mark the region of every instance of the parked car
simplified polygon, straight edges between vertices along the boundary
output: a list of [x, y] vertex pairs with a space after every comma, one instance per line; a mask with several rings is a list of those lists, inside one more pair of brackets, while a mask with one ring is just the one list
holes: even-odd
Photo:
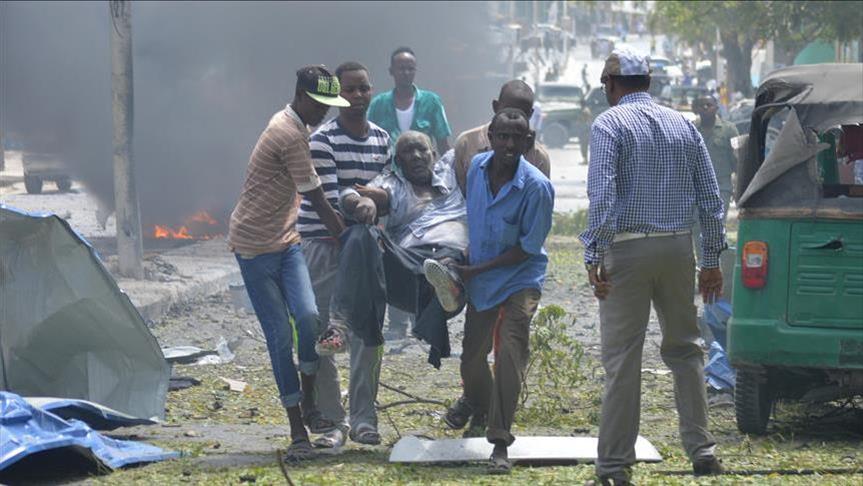
[[571, 137], [576, 136], [576, 129], [582, 115], [582, 104], [583, 90], [578, 84], [556, 83], [543, 83], [538, 85], [536, 96], [542, 110], [542, 123], [541, 136], [543, 143], [554, 148], [563, 147]]
[[25, 188], [29, 194], [37, 194], [41, 193], [44, 181], [53, 181], [59, 190], [65, 192], [70, 190], [72, 185], [71, 178], [60, 160], [57, 156], [52, 154], [24, 152], [22, 158]]
[[728, 326], [728, 352], [731, 364], [737, 369], [735, 405], [738, 428], [745, 433], [764, 434], [776, 400], [828, 401], [863, 394], [863, 198], [863, 186], [842, 175], [846, 159], [858, 157], [863, 138], [863, 63], [802, 65], [780, 69], [769, 74], [757, 90], [748, 135], [734, 139], [740, 154], [736, 199], [739, 210], [738, 256], [733, 277], [733, 313]]

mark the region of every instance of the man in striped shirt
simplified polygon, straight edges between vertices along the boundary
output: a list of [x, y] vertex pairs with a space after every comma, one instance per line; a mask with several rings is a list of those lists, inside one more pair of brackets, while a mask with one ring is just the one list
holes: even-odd
[[[235, 253], [246, 288], [265, 336], [276, 383], [290, 422], [292, 443], [287, 452], [287, 458], [293, 460], [306, 458], [313, 453], [300, 411], [300, 401], [308, 402], [313, 396], [314, 376], [318, 363], [314, 342], [318, 324], [318, 312], [311, 289], [309, 273], [300, 249], [300, 235], [296, 229], [298, 192], [304, 194], [320, 215], [324, 225], [331, 234], [338, 235], [344, 230], [344, 223], [326, 200], [310, 156], [307, 125], [318, 125], [331, 106], [347, 106], [348, 102], [339, 96], [340, 89], [337, 79], [321, 66], [308, 66], [298, 70], [294, 101], [283, 110], [273, 115], [252, 152], [242, 193], [230, 219], [228, 241], [229, 249]], [[293, 318], [297, 329], [300, 379], [292, 357], [293, 335], [289, 313]]]
[[[327, 433], [321, 440], [323, 445], [338, 446], [344, 443], [349, 423], [352, 440], [366, 444], [380, 443], [375, 406], [382, 354], [382, 346], [368, 346], [345, 327], [330, 329], [330, 302], [337, 276], [339, 243], [327, 230], [311, 200], [304, 200], [300, 208], [298, 228], [303, 239], [302, 245], [321, 318], [322, 346], [340, 347], [349, 344], [351, 359], [349, 387], [350, 421], [346, 420], [345, 411], [341, 403], [340, 383], [333, 355], [321, 357], [316, 383], [316, 409], [304, 410], [306, 422], [313, 432]], [[338, 117], [322, 125], [312, 136], [310, 145], [312, 158], [328, 201], [342, 213], [348, 221], [370, 224], [376, 220], [376, 207], [371, 199], [359, 195], [353, 186], [367, 184], [382, 171], [389, 158], [389, 137], [386, 131], [367, 120], [366, 114], [371, 98], [371, 86], [367, 67], [355, 62], [347, 62], [337, 68], [336, 73], [341, 85], [341, 94], [351, 105], [340, 109]]]
[[681, 439], [696, 475], [720, 474], [723, 470], [715, 454], [715, 440], [707, 429], [707, 405], [700, 338], [694, 303], [695, 265], [690, 234], [695, 205], [703, 230], [699, 289], [705, 301], [715, 299], [723, 287], [718, 255], [725, 247], [722, 201], [707, 149], [697, 129], [678, 112], [655, 104], [647, 91], [650, 85], [649, 58], [625, 50], [613, 52], [607, 59], [601, 80], [611, 108], [598, 116], [591, 127], [588, 195], [590, 200], [588, 228], [579, 238], [585, 246], [585, 259], [589, 281], [599, 302], [601, 334], [601, 358], [605, 373], [605, 389], [602, 404], [596, 472], [602, 484], [631, 484], [631, 467], [635, 461], [635, 445], [639, 425], [641, 358], [651, 306], [655, 307], [662, 332], [661, 358], [672, 371]]

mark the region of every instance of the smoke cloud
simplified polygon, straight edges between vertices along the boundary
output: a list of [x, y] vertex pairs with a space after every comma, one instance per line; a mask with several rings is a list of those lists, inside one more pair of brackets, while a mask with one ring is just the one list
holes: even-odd
[[[145, 229], [154, 223], [175, 224], [202, 208], [225, 217], [237, 199], [250, 152], [269, 117], [292, 99], [296, 69], [301, 65], [323, 63], [331, 69], [350, 59], [368, 65], [376, 93], [392, 89], [392, 80], [387, 71], [391, 51], [404, 44], [416, 50], [418, 61], [417, 85], [440, 93], [455, 133], [490, 119], [490, 105], [505, 77], [490, 42], [487, 3], [473, 2], [133, 2], [132, 11], [134, 66], [134, 162]], [[107, 205], [113, 205], [111, 145], [110, 21], [108, 4], [99, 2], [3, 2], [0, 10], [0, 116], [10, 142], [21, 144], [26, 151], [56, 153], [67, 163], [70, 171]]]

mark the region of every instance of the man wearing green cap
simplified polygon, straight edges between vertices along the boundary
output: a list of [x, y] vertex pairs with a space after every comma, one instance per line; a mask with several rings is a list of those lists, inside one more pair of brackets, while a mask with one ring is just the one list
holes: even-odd
[[[300, 402], [312, 399], [318, 356], [315, 350], [315, 336], [319, 318], [308, 270], [300, 248], [300, 235], [296, 228], [299, 192], [310, 200], [330, 234], [337, 237], [344, 229], [344, 223], [326, 199], [310, 155], [308, 125], [319, 125], [330, 106], [349, 106], [348, 102], [340, 96], [339, 82], [323, 66], [308, 66], [298, 70], [294, 101], [273, 116], [258, 141], [251, 155], [242, 192], [230, 219], [228, 237], [229, 249], [235, 253], [248, 294], [263, 331], [281, 401], [286, 410], [290, 424], [292, 444], [287, 450], [286, 459], [294, 461], [310, 457], [313, 452], [302, 418]], [[300, 378], [293, 360], [293, 337], [291, 316], [296, 327]]]

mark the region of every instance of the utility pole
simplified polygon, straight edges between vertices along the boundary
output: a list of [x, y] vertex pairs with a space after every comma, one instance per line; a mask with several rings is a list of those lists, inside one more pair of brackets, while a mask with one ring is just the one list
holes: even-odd
[[111, 23], [112, 87], [113, 139], [113, 159], [117, 249], [120, 275], [141, 280], [144, 276], [142, 262], [143, 252], [139, 206], [134, 174], [132, 143], [133, 127], [133, 76], [131, 22], [131, 2], [127, 0], [113, 0], [109, 1]]

